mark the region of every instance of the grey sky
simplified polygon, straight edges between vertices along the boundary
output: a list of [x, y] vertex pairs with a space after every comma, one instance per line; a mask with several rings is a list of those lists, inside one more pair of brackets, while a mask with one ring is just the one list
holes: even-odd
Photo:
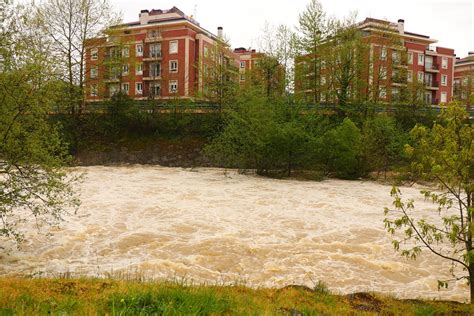
[[[196, 5], [197, 19], [203, 27], [215, 33], [218, 26], [222, 26], [233, 47], [257, 47], [259, 35], [266, 21], [271, 24], [285, 24], [291, 26], [297, 26], [298, 14], [304, 10], [309, 0], [242, 0], [238, 1], [198, 0], [163, 0], [159, 1], [139, 0], [111, 0], [117, 10], [122, 11], [125, 22], [136, 21], [141, 9], [168, 9], [176, 5], [188, 15], [194, 15]], [[336, 17], [344, 17], [352, 11], [356, 11], [360, 20], [369, 17], [387, 19], [391, 21], [396, 21], [400, 18], [405, 19], [405, 27], [407, 31], [424, 34], [438, 40], [437, 46], [455, 48], [457, 56], [463, 57], [467, 55], [468, 51], [474, 51], [474, 0], [393, 0], [389, 1], [373, 0], [356, 1], [346, 0], [321, 0], [325, 11]]]

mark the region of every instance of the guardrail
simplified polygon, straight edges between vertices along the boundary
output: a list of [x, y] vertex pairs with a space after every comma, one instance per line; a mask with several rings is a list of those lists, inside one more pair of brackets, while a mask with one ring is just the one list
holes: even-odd
[[[223, 110], [223, 108], [217, 104], [207, 103], [180, 104], [179, 102], [174, 104], [166, 103], [159, 103], [151, 104], [152, 101], [148, 100], [143, 100], [141, 101], [136, 101], [136, 106], [141, 112], [148, 113], [194, 113], [198, 114], [207, 113], [219, 112]], [[303, 105], [288, 105], [290, 106], [299, 108], [305, 110], [320, 111], [324, 113], [333, 113], [341, 111], [356, 112], [360, 112], [365, 111], [375, 113], [393, 113], [401, 106], [395, 105], [366, 105], [362, 106], [356, 105], [347, 105], [343, 107], [332, 104], [307, 104]], [[91, 102], [86, 105], [83, 111], [85, 113], [103, 113], [107, 111], [109, 106], [106, 102]], [[446, 108], [445, 106], [433, 105], [414, 109], [420, 113], [427, 112], [432, 112], [436, 114], [440, 113], [442, 109]], [[471, 119], [474, 119], [474, 107], [471, 107], [468, 111]], [[404, 107], [408, 108], [410, 107], [405, 105]], [[55, 113], [59, 113], [62, 111], [58, 111]]]

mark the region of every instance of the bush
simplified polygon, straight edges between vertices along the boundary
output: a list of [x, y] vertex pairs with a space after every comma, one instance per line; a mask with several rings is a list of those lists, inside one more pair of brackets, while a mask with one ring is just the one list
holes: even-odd
[[361, 153], [362, 139], [360, 130], [350, 119], [346, 118], [339, 126], [326, 132], [321, 141], [320, 156], [328, 172], [335, 175], [337, 177], [345, 179], [354, 179], [363, 175], [364, 171], [361, 162]]
[[366, 121], [363, 126], [363, 145], [365, 166], [368, 171], [386, 172], [395, 166], [399, 166], [406, 162], [403, 152], [404, 152], [404, 145], [409, 142], [409, 134], [398, 127], [394, 118], [384, 115], [380, 115]]

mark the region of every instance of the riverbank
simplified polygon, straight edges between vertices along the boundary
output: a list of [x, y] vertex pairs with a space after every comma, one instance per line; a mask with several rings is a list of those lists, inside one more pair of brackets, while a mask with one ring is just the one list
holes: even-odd
[[177, 138], [155, 137], [149, 137], [136, 138], [124, 137], [118, 139], [113, 142], [104, 142], [96, 141], [80, 147], [74, 155], [74, 165], [79, 166], [124, 165], [128, 164], [157, 165], [168, 167], [181, 167], [185, 168], [200, 167], [211, 167], [212, 165], [208, 159], [202, 154], [202, 150], [207, 143], [207, 139], [203, 137], [185, 137]]
[[231, 315], [317, 315], [321, 314], [334, 315], [472, 315], [474, 308], [469, 305], [453, 302], [410, 300], [398, 300], [394, 298], [375, 294], [363, 293], [344, 295], [337, 295], [329, 293], [324, 286], [320, 285], [313, 289], [305, 287], [291, 286], [280, 289], [252, 289], [240, 286], [189, 286], [177, 283], [149, 283], [145, 282], [91, 279], [13, 279], [5, 278], [0, 280], [0, 315], [146, 315], [152, 314], [165, 315], [216, 315], [220, 314]]

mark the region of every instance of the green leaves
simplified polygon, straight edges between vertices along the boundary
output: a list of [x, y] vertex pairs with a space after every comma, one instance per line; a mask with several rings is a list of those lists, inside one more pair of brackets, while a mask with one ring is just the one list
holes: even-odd
[[[437, 185], [437, 191], [424, 190], [420, 193], [435, 206], [434, 210], [440, 218], [431, 222], [424, 218], [417, 218], [413, 200], [403, 201], [399, 188], [392, 188], [391, 195], [394, 199], [393, 204], [394, 210], [385, 209], [385, 227], [390, 234], [400, 238], [393, 241], [394, 248], [407, 258], [415, 259], [421, 252], [421, 247], [426, 248], [436, 255], [463, 267], [465, 271], [469, 271], [469, 276], [462, 276], [472, 283], [474, 279], [473, 220], [474, 146], [474, 125], [468, 121], [466, 112], [458, 105], [452, 103], [439, 117], [439, 121], [430, 129], [423, 126], [416, 126], [410, 133], [413, 144], [405, 146], [405, 151], [412, 161], [411, 166], [412, 175], [417, 179], [429, 181]], [[439, 280], [439, 288], [447, 287], [449, 283]], [[474, 298], [474, 293], [471, 292], [471, 302]]]
[[[22, 227], [28, 220], [35, 220], [38, 227], [58, 224], [66, 214], [77, 206], [78, 202], [72, 187], [73, 177], [68, 177], [61, 168], [69, 161], [66, 144], [62, 141], [60, 127], [49, 123], [49, 114], [58, 99], [57, 89], [60, 85], [53, 75], [52, 64], [41, 47], [33, 45], [29, 30], [15, 35], [2, 33], [0, 37], [8, 35], [11, 46], [2, 48], [9, 52], [8, 66], [0, 73], [0, 183], [0, 215], [1, 221], [0, 238], [11, 239], [19, 243], [24, 239]], [[27, 27], [26, 25], [13, 24], [20, 30]], [[21, 20], [11, 16], [16, 21]]]

